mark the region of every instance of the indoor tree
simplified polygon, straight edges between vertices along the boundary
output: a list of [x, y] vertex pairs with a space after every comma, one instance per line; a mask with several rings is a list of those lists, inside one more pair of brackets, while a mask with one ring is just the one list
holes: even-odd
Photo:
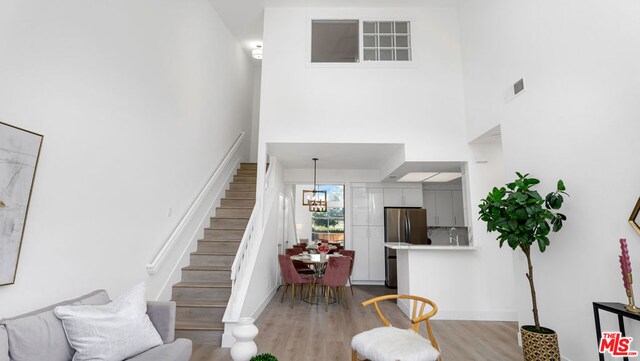
[[523, 175], [517, 172], [517, 179], [503, 187], [499, 188], [495, 187], [480, 204], [480, 219], [487, 223], [487, 231], [491, 232], [495, 231], [499, 233], [498, 240], [501, 248], [505, 242], [514, 250], [520, 248], [527, 258], [528, 268], [527, 278], [529, 282], [533, 307], [532, 311], [535, 324], [535, 332], [545, 333], [545, 329], [540, 326], [531, 255], [531, 248], [537, 246], [542, 253], [550, 243], [549, 236], [550, 232], [558, 232], [563, 226], [566, 216], [558, 212], [564, 201], [563, 195], [567, 195], [565, 186], [562, 180], [558, 180], [556, 191], [549, 193], [544, 199], [533, 187], [541, 182], [537, 179], [530, 178], [528, 174]]

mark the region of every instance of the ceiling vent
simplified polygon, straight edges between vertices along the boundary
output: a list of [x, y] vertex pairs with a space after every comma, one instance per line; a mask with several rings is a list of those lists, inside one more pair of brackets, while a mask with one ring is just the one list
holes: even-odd
[[525, 90], [525, 85], [524, 78], [521, 78], [506, 90], [504, 98], [505, 98], [505, 103], [509, 102], [510, 101]]

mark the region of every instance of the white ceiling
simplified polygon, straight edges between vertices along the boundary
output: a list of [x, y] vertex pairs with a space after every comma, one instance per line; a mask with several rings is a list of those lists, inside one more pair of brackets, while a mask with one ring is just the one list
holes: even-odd
[[400, 144], [368, 144], [324, 143], [269, 143], [267, 151], [269, 155], [276, 156], [285, 168], [313, 168], [313, 163], [312, 158], [319, 158], [317, 165], [318, 169], [380, 169], [381, 165], [386, 162], [393, 155], [402, 150], [404, 146]]
[[380, 7], [425, 7], [448, 6], [456, 6], [460, 0], [209, 0], [236, 39], [249, 50], [262, 42], [263, 20], [265, 7]]

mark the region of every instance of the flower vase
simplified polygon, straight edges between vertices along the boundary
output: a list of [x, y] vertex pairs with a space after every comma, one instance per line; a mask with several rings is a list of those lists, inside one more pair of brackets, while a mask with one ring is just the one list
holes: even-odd
[[321, 261], [325, 261], [327, 258], [327, 253], [325, 252], [321, 252], [320, 255], [320, 259]]
[[253, 340], [258, 334], [258, 329], [254, 324], [254, 319], [250, 317], [244, 317], [239, 320], [233, 329], [232, 334], [236, 340], [236, 341], [231, 348], [230, 352], [231, 356], [234, 361], [250, 361], [251, 358], [257, 354], [257, 345]]

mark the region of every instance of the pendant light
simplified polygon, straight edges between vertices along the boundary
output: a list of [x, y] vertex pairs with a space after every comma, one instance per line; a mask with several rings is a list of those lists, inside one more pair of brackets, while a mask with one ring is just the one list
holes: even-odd
[[304, 190], [303, 193], [302, 204], [309, 207], [309, 211], [314, 212], [327, 212], [327, 196], [326, 191], [322, 191], [318, 190], [317, 179], [317, 164], [318, 158], [311, 158], [314, 162], [313, 181], [313, 190]]

